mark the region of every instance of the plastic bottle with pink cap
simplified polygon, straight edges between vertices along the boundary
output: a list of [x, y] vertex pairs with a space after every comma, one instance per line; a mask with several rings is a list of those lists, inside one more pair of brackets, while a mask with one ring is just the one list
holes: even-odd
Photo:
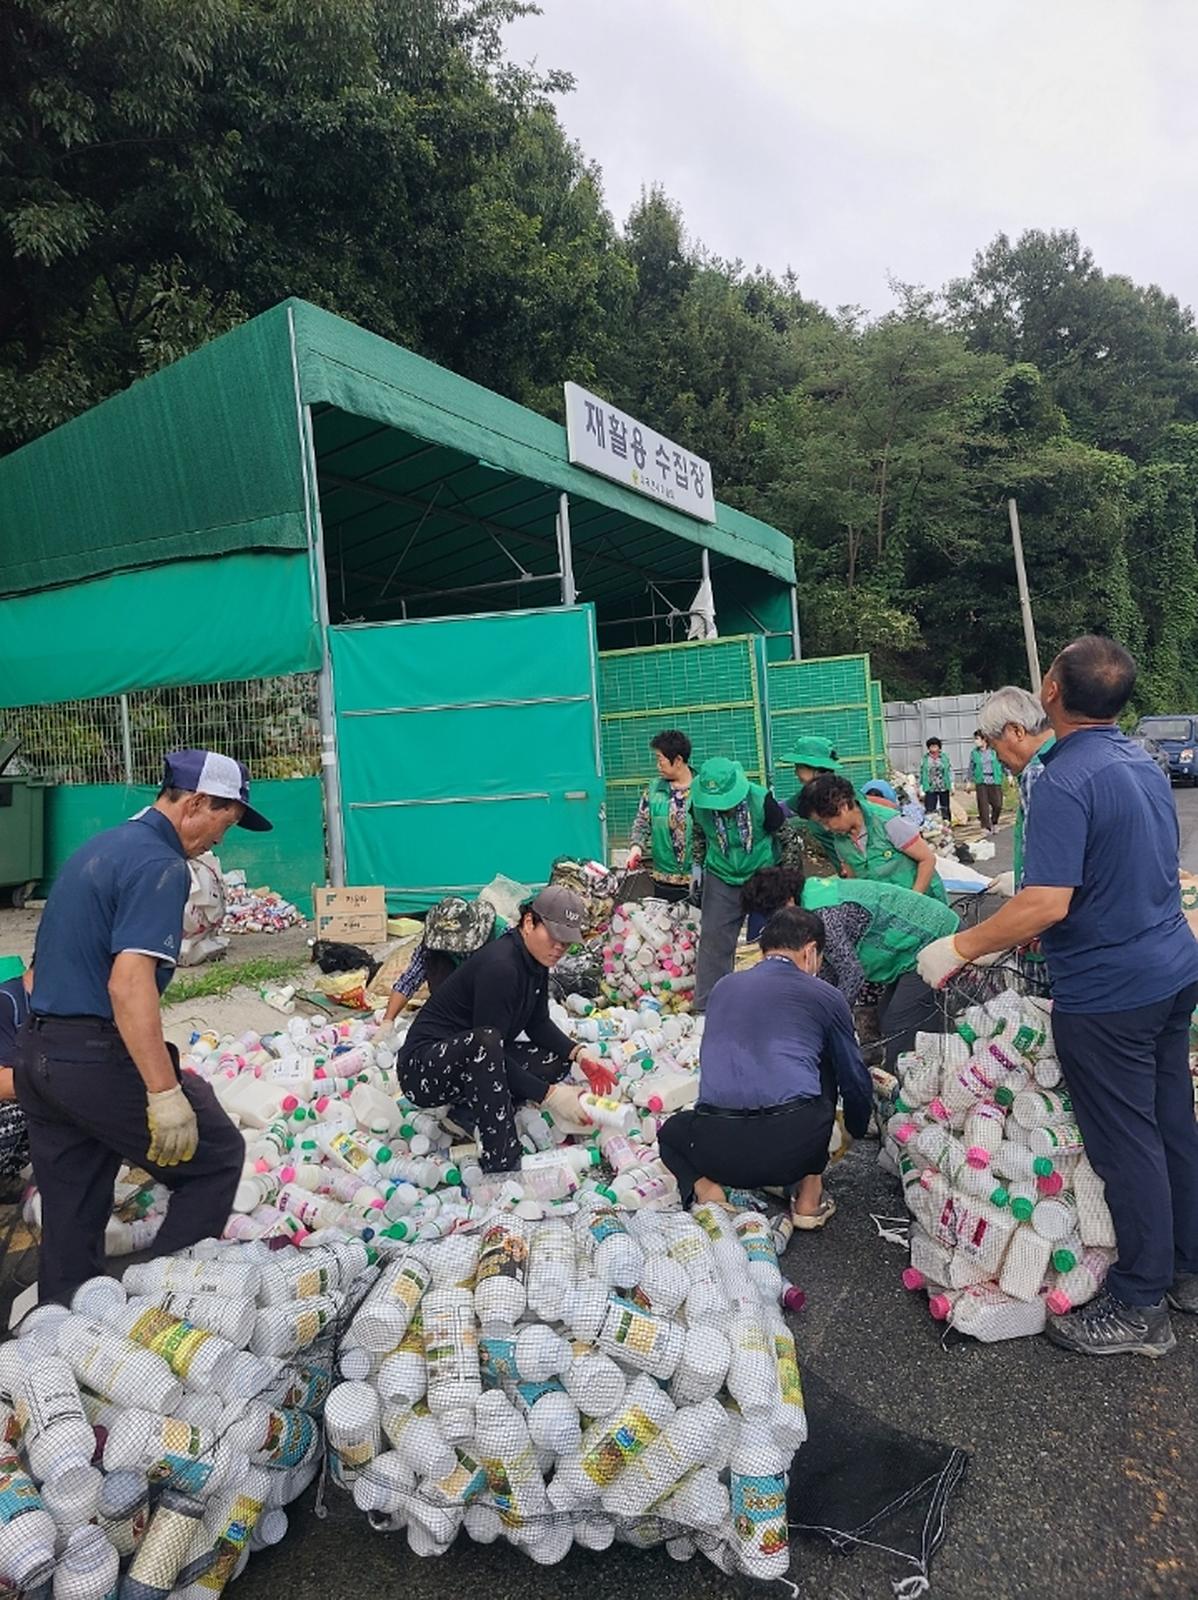
[[1093, 1299], [1100, 1289], [1115, 1258], [1115, 1251], [1094, 1247], [1085, 1249], [1081, 1257], [1069, 1270], [1057, 1274], [1046, 1299], [1047, 1310], [1061, 1316]]

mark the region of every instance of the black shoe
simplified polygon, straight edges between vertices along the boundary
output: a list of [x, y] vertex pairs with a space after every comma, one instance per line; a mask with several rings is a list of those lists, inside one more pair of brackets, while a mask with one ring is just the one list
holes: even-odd
[[1146, 1307], [1126, 1305], [1103, 1288], [1093, 1301], [1073, 1312], [1048, 1318], [1047, 1336], [1055, 1344], [1076, 1353], [1099, 1356], [1125, 1354], [1159, 1357], [1172, 1352], [1176, 1343], [1165, 1300]]
[[1198, 1315], [1198, 1273], [1179, 1273], [1166, 1297], [1169, 1305], [1175, 1310], [1185, 1313]]

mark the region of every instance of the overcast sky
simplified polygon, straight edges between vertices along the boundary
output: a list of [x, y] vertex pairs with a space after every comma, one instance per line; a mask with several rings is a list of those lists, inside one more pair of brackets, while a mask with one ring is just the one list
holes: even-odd
[[1189, 305], [1198, 304], [1198, 0], [540, 0], [544, 14], [511, 25], [507, 41], [513, 58], [568, 69], [578, 85], [558, 106], [566, 130], [602, 168], [607, 202], [621, 224], [644, 186], [658, 181], [681, 204], [690, 234], [720, 256], [797, 272], [802, 292], [828, 306], [855, 302], [877, 313], [891, 305], [887, 276], [934, 286], [969, 270], [973, 253], [1000, 231], [1075, 227], [1104, 270], [1159, 284]]

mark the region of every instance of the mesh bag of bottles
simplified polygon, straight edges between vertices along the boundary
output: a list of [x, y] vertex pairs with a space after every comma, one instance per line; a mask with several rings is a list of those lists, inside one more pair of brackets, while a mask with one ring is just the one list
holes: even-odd
[[305, 1250], [206, 1240], [188, 1253], [128, 1267], [122, 1281], [102, 1276], [82, 1284], [68, 1307], [46, 1303], [29, 1312], [0, 1352], [0, 1582], [5, 1592], [34, 1593], [52, 1577], [56, 1600], [102, 1600], [118, 1591], [125, 1600], [210, 1600], [244, 1569], [253, 1552], [278, 1542], [288, 1531], [288, 1507], [319, 1473], [323, 1452], [321, 1413], [332, 1384], [339, 1331], [368, 1284], [374, 1257], [359, 1240], [337, 1238]]
[[1093, 1299], [1116, 1255], [1115, 1232], [1101, 1180], [1090, 1165], [1053, 1048], [1049, 1005], [1012, 989], [962, 1012], [952, 1033], [917, 1035], [914, 1050], [898, 1059], [898, 1094], [885, 1128], [883, 1159], [898, 1172], [911, 1216], [910, 1262], [903, 1275], [907, 1288], [926, 1291], [932, 1316], [984, 1342], [1042, 1332], [1048, 1312], [1065, 1313]]
[[558, 1563], [574, 1545], [600, 1551], [618, 1540], [638, 1547], [663, 1546], [679, 1561], [700, 1554], [725, 1572], [770, 1579], [788, 1569], [787, 1474], [808, 1429], [794, 1343], [778, 1305], [783, 1281], [766, 1220], [757, 1213], [623, 1211], [593, 1193], [580, 1196], [574, 1217], [529, 1222], [499, 1212], [476, 1232], [405, 1250], [385, 1261], [341, 1340], [338, 1382], [324, 1410], [331, 1497], [348, 1498], [379, 1532], [403, 1533], [413, 1553], [443, 1554], [460, 1532], [481, 1544], [503, 1539], [541, 1565]]

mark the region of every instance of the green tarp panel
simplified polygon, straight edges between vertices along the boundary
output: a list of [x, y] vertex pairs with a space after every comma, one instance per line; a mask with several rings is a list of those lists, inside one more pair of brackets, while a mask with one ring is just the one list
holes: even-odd
[[169, 686], [248, 679], [317, 669], [320, 662], [319, 633], [313, 614], [308, 554], [290, 554], [238, 554], [122, 573], [40, 593], [0, 599], [0, 707], [37, 705]]
[[262, 548], [305, 548], [307, 536], [299, 428], [286, 306], [263, 315], [144, 380], [0, 461], [0, 596], [178, 559]]
[[765, 638], [766, 658], [771, 662], [792, 660], [794, 656], [793, 616], [791, 602], [792, 586], [757, 569], [742, 565], [724, 567], [712, 573], [717, 627], [721, 635], [762, 634]]
[[[322, 784], [318, 778], [254, 781], [252, 788], [254, 803], [275, 824], [272, 833], [256, 834], [237, 828], [230, 830], [217, 853], [224, 869], [243, 868], [251, 886], [267, 885], [295, 903], [309, 918], [312, 914], [311, 885], [326, 882], [325, 865]], [[59, 785], [47, 790], [45, 892], [66, 859], [93, 834], [118, 824], [155, 799], [155, 788], [114, 785]], [[230, 954], [236, 957], [237, 941], [233, 939]]]
[[606, 652], [600, 655], [600, 698], [609, 834], [613, 844], [626, 845], [642, 792], [655, 769], [648, 741], [664, 729], [678, 728], [692, 739], [692, 762], [696, 767], [711, 756], [728, 756], [740, 761], [754, 781], [767, 781], [770, 769], [764, 640], [758, 635]]
[[498, 872], [530, 885], [545, 883], [555, 856], [603, 856], [603, 775], [595, 693], [596, 654], [593, 610], [579, 607], [415, 622], [354, 626], [330, 629], [348, 882], [385, 885], [391, 909], [424, 909], [451, 892], [474, 894]]
[[[857, 781], [872, 774], [877, 758], [873, 727], [869, 655], [864, 654], [771, 663], [768, 672], [771, 733], [775, 763], [785, 756], [796, 738], [813, 735], [830, 741], [846, 765], [846, 775]], [[776, 768], [775, 777], [780, 787], [793, 783], [793, 770], [784, 762]]]

